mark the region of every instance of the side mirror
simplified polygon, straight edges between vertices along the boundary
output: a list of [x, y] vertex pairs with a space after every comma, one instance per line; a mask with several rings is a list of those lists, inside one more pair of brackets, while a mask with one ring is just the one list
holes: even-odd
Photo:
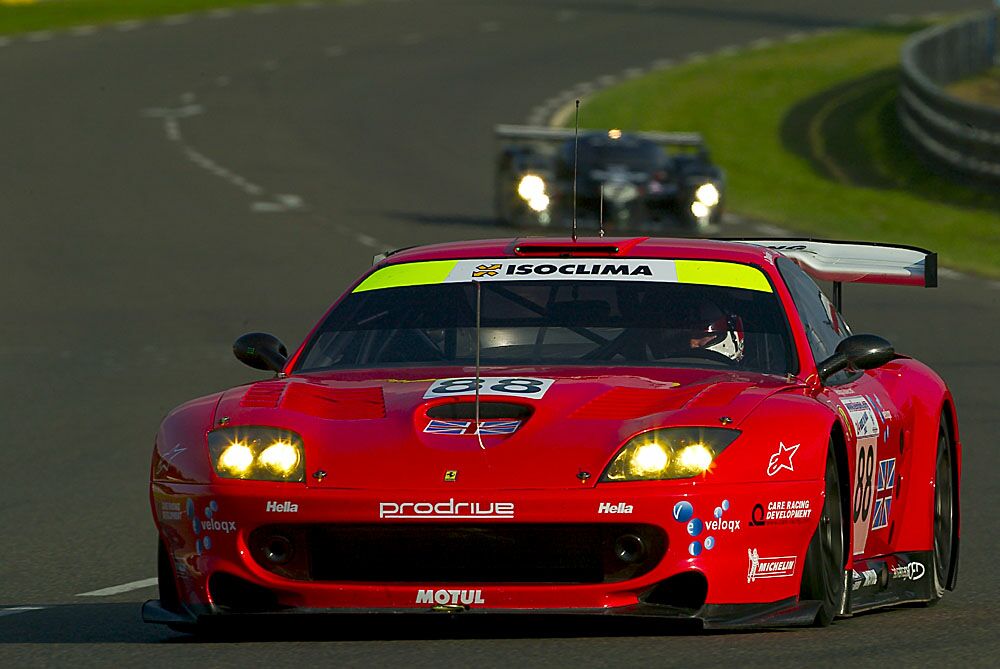
[[895, 353], [892, 344], [883, 338], [876, 335], [866, 334], [851, 335], [839, 343], [834, 354], [817, 365], [817, 370], [820, 381], [825, 384], [829, 377], [843, 369], [858, 370], [865, 370], [877, 368], [894, 359]]
[[255, 332], [242, 335], [233, 343], [233, 352], [237, 359], [249, 366], [256, 369], [280, 372], [288, 358], [288, 351], [284, 344], [277, 338], [269, 333]]

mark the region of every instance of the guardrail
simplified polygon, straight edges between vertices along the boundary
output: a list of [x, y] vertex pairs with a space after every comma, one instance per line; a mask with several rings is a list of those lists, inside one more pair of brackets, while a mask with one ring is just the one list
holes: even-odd
[[987, 70], [997, 62], [997, 15], [992, 11], [920, 32], [907, 40], [902, 49], [898, 113], [904, 130], [921, 156], [938, 169], [962, 177], [969, 177], [993, 186], [1000, 185], [1000, 109], [960, 99], [946, 92], [943, 87], [953, 82]]

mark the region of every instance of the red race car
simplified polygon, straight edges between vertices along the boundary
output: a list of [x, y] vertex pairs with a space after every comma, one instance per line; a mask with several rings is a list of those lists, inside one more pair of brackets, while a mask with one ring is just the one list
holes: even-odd
[[854, 334], [812, 278], [832, 281], [837, 304], [842, 282], [934, 286], [937, 256], [917, 248], [803, 240], [733, 241], [604, 238], [491, 240], [420, 247], [385, 255], [337, 301], [291, 357], [275, 336], [246, 334], [233, 345], [237, 358], [276, 377], [190, 401], [169, 413], [159, 429], [152, 461], [150, 499], [159, 537], [159, 599], [143, 605], [144, 620], [195, 631], [201, 623], [244, 615], [323, 613], [590, 613], [686, 618], [717, 628], [828, 624], [837, 616], [905, 602], [934, 602], [955, 585], [958, 565], [960, 444], [953, 398], [939, 375], [873, 334]]

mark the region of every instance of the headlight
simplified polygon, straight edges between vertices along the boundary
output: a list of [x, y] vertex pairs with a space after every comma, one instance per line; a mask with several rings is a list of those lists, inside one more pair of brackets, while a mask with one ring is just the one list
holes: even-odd
[[695, 199], [708, 207], [714, 207], [720, 202], [720, 194], [718, 189], [713, 183], [705, 183], [697, 188], [695, 192]]
[[541, 177], [531, 174], [526, 174], [520, 181], [518, 187], [518, 193], [520, 197], [526, 201], [530, 201], [545, 195], [545, 182]]
[[710, 215], [711, 211], [709, 207], [700, 201], [696, 201], [692, 203], [690, 208], [692, 213], [696, 218], [700, 219], [708, 217]]
[[640, 434], [628, 441], [621, 449], [601, 477], [601, 481], [624, 481], [678, 479], [694, 477], [709, 471], [716, 457], [738, 437], [740, 431], [722, 428], [683, 427], [658, 429]]
[[304, 481], [304, 449], [301, 437], [293, 432], [269, 427], [240, 426], [217, 429], [208, 434], [209, 452], [214, 469], [219, 476], [225, 478], [280, 481]]

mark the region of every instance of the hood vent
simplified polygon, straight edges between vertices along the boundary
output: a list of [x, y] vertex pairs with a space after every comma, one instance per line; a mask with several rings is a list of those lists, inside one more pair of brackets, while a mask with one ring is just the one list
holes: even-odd
[[[505, 402], [492, 402], [482, 401], [480, 405], [480, 419], [527, 419], [533, 412], [531, 407], [517, 403]], [[475, 419], [476, 413], [474, 402], [450, 402], [433, 406], [427, 409], [426, 413], [427, 417], [435, 419]]]
[[682, 407], [700, 388], [694, 390], [682, 389], [662, 389], [619, 387], [611, 390], [597, 397], [581, 407], [572, 415], [576, 418], [609, 419], [623, 419], [634, 418]]
[[269, 408], [276, 408], [287, 383], [283, 381], [263, 381], [251, 385], [240, 401], [240, 407]]
[[281, 404], [282, 408], [328, 419], [352, 420], [385, 418], [385, 410], [381, 387], [361, 388], [330, 388], [321, 384], [307, 383], [294, 383], [289, 385]]

